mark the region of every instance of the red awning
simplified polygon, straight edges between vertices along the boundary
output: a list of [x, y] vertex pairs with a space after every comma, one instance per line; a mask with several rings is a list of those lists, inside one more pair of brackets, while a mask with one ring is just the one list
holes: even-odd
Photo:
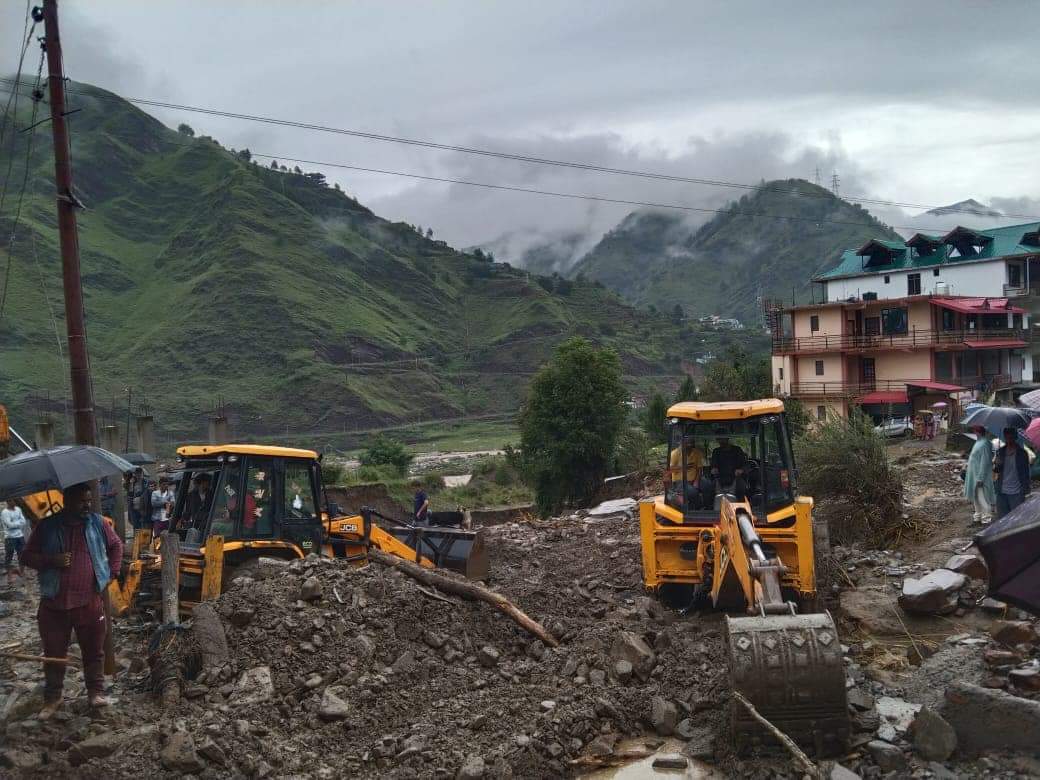
[[908, 387], [912, 387], [921, 388], [943, 392], [959, 392], [967, 389], [957, 385], [931, 381], [922, 381], [907, 382]]
[[867, 404], [887, 404], [908, 403], [908, 397], [906, 392], [900, 391], [876, 391], [863, 396], [857, 402], [862, 405]]
[[1023, 314], [1024, 310], [1009, 303], [1009, 299], [1002, 298], [962, 297], [932, 296], [931, 300], [936, 306], [967, 314], [1004, 314], [1008, 313]]
[[991, 349], [1014, 348], [1025, 348], [1026, 342], [1022, 340], [981, 340], [979, 341], [965, 341], [966, 346], [972, 349]]

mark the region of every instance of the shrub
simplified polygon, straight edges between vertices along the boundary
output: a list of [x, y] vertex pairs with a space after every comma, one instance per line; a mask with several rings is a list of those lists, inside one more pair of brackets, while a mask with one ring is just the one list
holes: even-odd
[[809, 415], [801, 401], [795, 398], [789, 398], [784, 399], [784, 404], [789, 431], [792, 438], [796, 438], [802, 436], [810, 426], [810, 419]]
[[339, 484], [341, 478], [344, 470], [340, 464], [326, 462], [321, 463], [321, 475], [323, 485], [335, 485]]
[[359, 460], [363, 466], [392, 466], [400, 478], [406, 475], [413, 458], [407, 451], [403, 444], [381, 434], [373, 438]]
[[665, 424], [667, 412], [667, 405], [660, 393], [655, 393], [648, 402], [643, 417], [643, 425], [646, 435], [655, 443], [660, 443], [666, 440]]
[[648, 435], [643, 431], [637, 428], [625, 426], [619, 436], [614, 458], [616, 472], [620, 474], [628, 474], [639, 471], [645, 471], [653, 467], [653, 443]]
[[887, 547], [909, 528], [902, 518], [903, 483], [889, 461], [884, 441], [875, 431], [871, 419], [859, 411], [845, 418], [833, 414], [794, 442], [802, 492], [812, 495], [816, 500], [826, 499], [834, 512], [830, 519], [831, 539], [838, 544], [864, 543], [874, 547]]

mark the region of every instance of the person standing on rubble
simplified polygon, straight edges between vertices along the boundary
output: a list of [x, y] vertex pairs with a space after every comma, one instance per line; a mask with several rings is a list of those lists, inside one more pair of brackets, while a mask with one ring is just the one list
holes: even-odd
[[1018, 428], [1005, 428], [1003, 432], [1005, 446], [998, 451], [994, 460], [994, 469], [996, 476], [998, 518], [1003, 517], [1022, 503], [1030, 491], [1030, 481], [1028, 456], [1025, 451], [1018, 443]]
[[[40, 601], [37, 616], [44, 656], [65, 659], [73, 630], [80, 646], [89, 705], [95, 709], [111, 704], [103, 695], [104, 648], [107, 626], [104, 605], [104, 590], [122, 565], [123, 544], [114, 531], [93, 508], [91, 486], [86, 482], [66, 488], [63, 492], [64, 509], [40, 522], [30, 536], [24, 551], [24, 564], [39, 571]], [[66, 665], [44, 663], [44, 705], [38, 717], [49, 720], [61, 707]]]
[[417, 481], [412, 484], [415, 489], [413, 505], [413, 517], [416, 524], [424, 526], [429, 524], [430, 502], [421, 482]]
[[973, 430], [976, 436], [976, 441], [969, 454], [964, 481], [964, 494], [973, 504], [973, 522], [987, 524], [991, 521], [996, 500], [993, 477], [993, 456], [992, 445], [984, 427], [974, 425]]
[[[20, 507], [12, 500], [7, 500], [5, 509], [0, 510], [0, 534], [2, 534], [4, 545], [5, 564], [9, 586], [14, 584], [16, 576], [21, 577], [23, 573], [23, 552], [25, 541], [25, 533], [28, 523]], [[12, 562], [16, 556], [18, 561], [17, 572], [12, 568]]]

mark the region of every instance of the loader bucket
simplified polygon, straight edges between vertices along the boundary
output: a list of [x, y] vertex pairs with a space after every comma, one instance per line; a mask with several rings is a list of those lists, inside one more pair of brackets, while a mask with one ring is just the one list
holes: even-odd
[[[829, 613], [800, 615], [776, 615], [727, 618], [727, 633], [732, 688], [746, 697], [761, 715], [805, 749], [819, 757], [842, 754], [847, 750], [850, 734], [843, 654], [835, 625]], [[780, 747], [776, 737], [756, 721], [745, 706], [734, 697], [731, 703], [731, 718], [734, 740], [739, 753]]]
[[438, 567], [458, 572], [471, 579], [486, 580], [490, 574], [490, 563], [484, 543], [484, 532], [458, 528], [436, 527], [400, 526], [384, 528], [386, 531], [411, 548], [430, 560]]

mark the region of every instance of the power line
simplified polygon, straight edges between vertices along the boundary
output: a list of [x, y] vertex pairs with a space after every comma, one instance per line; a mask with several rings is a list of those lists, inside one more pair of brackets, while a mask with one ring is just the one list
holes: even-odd
[[[827, 192], [809, 192], [795, 188], [741, 183], [722, 180], [682, 176], [641, 170], [603, 166], [584, 162], [560, 160], [396, 136], [357, 130], [201, 107], [143, 98], [122, 97], [112, 94], [91, 94], [96, 99], [128, 102], [132, 104], [309, 130], [372, 140], [509, 160], [527, 163], [656, 180], [795, 195], [803, 197], [830, 198]], [[873, 205], [930, 210], [945, 207], [890, 200], [845, 195], [844, 200]], [[1040, 220], [1039, 215], [1005, 214], [1006, 218]], [[19, 87], [23, 83], [9, 78], [0, 78], [0, 82]], [[955, 209], [947, 212], [976, 214], [968, 209]], [[87, 94], [80, 90], [78, 94]]]

